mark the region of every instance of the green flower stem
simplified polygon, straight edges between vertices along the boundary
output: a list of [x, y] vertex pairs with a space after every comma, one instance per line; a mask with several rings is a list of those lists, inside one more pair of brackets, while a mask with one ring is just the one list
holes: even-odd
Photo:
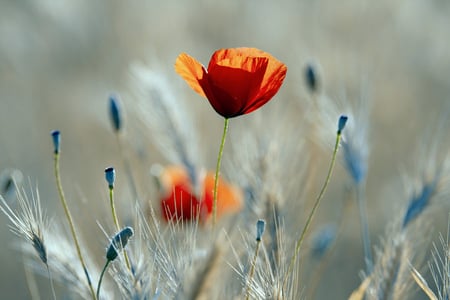
[[107, 260], [105, 265], [101, 273], [98, 284], [97, 289], [96, 297], [100, 300], [100, 296], [99, 298], [100, 292], [101, 284], [106, 270], [109, 265], [109, 264], [111, 261], [112, 260]]
[[326, 179], [310, 213], [307, 220], [300, 237], [297, 242], [294, 254], [291, 260], [283, 282], [283, 289], [287, 288], [286, 287], [287, 279], [292, 271], [296, 261], [306, 234], [312, 222], [313, 217], [320, 203], [329, 184], [334, 167], [341, 137], [341, 132], [337, 132], [336, 140], [332, 157], [328, 172]]
[[226, 136], [228, 129], [229, 119], [225, 117], [224, 122], [224, 126], [222, 138], [218, 156], [216, 168], [214, 185], [213, 200], [213, 228], [215, 227], [217, 219], [217, 199], [218, 185], [219, 175], [224, 146], [225, 144]]
[[251, 283], [254, 273], [257, 259], [260, 246], [261, 240], [258, 240], [255, 249], [254, 256], [252, 261], [251, 268], [248, 279], [246, 296], [246, 300], [249, 300], [250, 298], [250, 291]]
[[[118, 219], [117, 214], [115, 209], [114, 194], [114, 189], [113, 187], [109, 187], [109, 194], [111, 210], [114, 223], [118, 232], [121, 230], [120, 228]], [[126, 251], [124, 249], [124, 256], [125, 260], [128, 270], [132, 271], [131, 270], [131, 267], [128, 256]]]
[[61, 201], [67, 219], [70, 227], [71, 232], [76, 248], [77, 254], [86, 276], [88, 285], [92, 296], [92, 299], [96, 300], [96, 296], [92, 284], [89, 273], [82, 255], [80, 247], [72, 217], [67, 204], [63, 190], [60, 177], [59, 158], [60, 157], [59, 152], [54, 154], [54, 170], [59, 197]]

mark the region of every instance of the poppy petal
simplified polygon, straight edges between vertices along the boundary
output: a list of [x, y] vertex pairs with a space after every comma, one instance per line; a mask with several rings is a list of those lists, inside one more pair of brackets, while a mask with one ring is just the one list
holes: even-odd
[[248, 101], [248, 105], [245, 109], [245, 113], [249, 113], [257, 109], [266, 103], [277, 93], [281, 86], [285, 78], [287, 72], [287, 68], [284, 64], [280, 63], [275, 63], [271, 61], [267, 69], [263, 80], [257, 94], [253, 98]]
[[192, 89], [202, 96], [206, 97], [204, 90], [201, 84], [204, 78], [208, 74], [202, 64], [192, 57], [185, 53], [181, 53], [177, 58], [175, 64], [175, 70], [189, 85]]
[[209, 73], [210, 87], [214, 97], [209, 97], [207, 92], [208, 98], [211, 104], [216, 111], [223, 116], [228, 118], [243, 114], [248, 100], [253, 98], [258, 92], [264, 77], [268, 63], [267, 58], [259, 57], [255, 58], [239, 56], [224, 60], [210, 66]]
[[[222, 61], [232, 58], [239, 57], [254, 57], [252, 58], [261, 57], [267, 57], [268, 54], [261, 50], [254, 48], [250, 48], [242, 47], [240, 48], [239, 48], [220, 49], [214, 52], [211, 58], [210, 62], [208, 66], [208, 73], [209, 71], [211, 66], [215, 65]], [[233, 66], [236, 67], [240, 67], [237, 65]], [[228, 65], [231, 66], [233, 65]]]
[[[217, 216], [221, 216], [225, 214], [238, 212], [242, 209], [243, 205], [243, 196], [241, 191], [237, 188], [229, 184], [224, 180], [219, 177], [219, 181], [217, 195], [218, 199], [217, 204]], [[203, 200], [205, 203], [210, 213], [212, 212], [213, 193], [214, 187], [214, 183], [215, 173], [208, 172], [205, 177], [204, 183], [204, 187], [205, 195]]]

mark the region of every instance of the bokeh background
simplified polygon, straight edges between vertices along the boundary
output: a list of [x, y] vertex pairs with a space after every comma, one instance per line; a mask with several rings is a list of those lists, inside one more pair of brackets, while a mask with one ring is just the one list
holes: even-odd
[[[120, 92], [129, 122], [130, 152], [146, 157], [147, 164], [135, 164], [136, 173], [147, 173], [151, 163], [164, 161], [134, 120], [132, 102], [126, 98], [130, 93], [130, 65], [140, 63], [162, 70], [172, 79], [173, 87], [184, 91], [205, 142], [206, 164], [212, 170], [222, 121], [199, 96], [189, 90], [173, 70], [174, 59], [180, 52], [187, 52], [205, 64], [215, 49], [243, 46], [257, 47], [271, 53], [289, 66], [286, 81], [276, 100], [278, 105], [283, 102], [297, 102], [299, 110], [309, 100], [303, 77], [305, 64], [312, 62], [319, 67], [320, 77], [328, 94], [336, 97], [357, 91], [362, 82], [367, 82], [372, 103], [369, 183], [367, 187], [369, 219], [372, 239], [376, 245], [388, 222], [407, 201], [401, 179], [402, 171], [415, 168], [417, 156], [416, 148], [432, 123], [449, 111], [450, 88], [450, 2], [443, 0], [381, 0], [377, 1], [357, 0], [283, 0], [279, 1], [259, 0], [225, 1], [200, 0], [184, 1], [114, 1], [60, 0], [14, 1], [0, 0], [0, 169], [17, 168], [34, 184], [38, 184], [43, 203], [50, 216], [61, 212], [53, 180], [51, 142], [49, 132], [54, 129], [61, 129], [63, 142], [62, 175], [68, 197], [83, 204], [73, 207], [75, 219], [102, 236], [92, 246], [101, 254], [104, 238], [95, 221], [106, 215], [99, 203], [107, 198], [102, 169], [119, 159], [115, 139], [111, 132], [107, 112], [107, 97], [112, 92]], [[337, 250], [337, 257], [342, 253], [355, 253], [336, 260], [324, 277], [325, 287], [317, 294], [320, 299], [344, 299], [359, 285], [362, 266], [357, 217], [349, 223]], [[29, 299], [21, 256], [16, 250], [16, 238], [8, 231], [6, 218], [2, 215], [0, 222], [0, 288], [3, 299]], [[432, 235], [446, 231], [448, 207], [433, 212]], [[318, 220], [325, 221], [333, 215], [332, 207], [324, 204]], [[445, 134], [443, 144], [448, 147], [450, 137]], [[330, 196], [340, 188], [332, 184]], [[141, 185], [151, 185], [150, 180], [143, 178]], [[341, 167], [336, 176], [345, 176]], [[46, 287], [48, 282], [37, 278]]]

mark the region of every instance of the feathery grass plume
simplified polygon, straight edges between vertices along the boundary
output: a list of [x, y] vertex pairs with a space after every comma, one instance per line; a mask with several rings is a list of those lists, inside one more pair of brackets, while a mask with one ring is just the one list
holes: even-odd
[[[171, 299], [178, 298], [183, 299], [194, 293], [198, 288], [198, 284], [199, 277], [203, 276], [202, 271], [209, 261], [215, 244], [211, 242], [211, 238], [206, 232], [198, 233], [198, 223], [194, 222], [170, 221], [166, 226], [162, 227], [151, 205], [150, 208], [150, 217], [146, 216], [144, 211], [139, 207], [136, 208], [136, 218], [138, 222], [138, 234], [136, 238], [141, 241], [136, 245], [140, 247], [132, 250], [131, 259], [133, 272], [137, 277], [137, 270], [134, 261], [143, 259], [146, 263], [141, 266], [141, 276], [145, 284], [142, 289], [150, 292], [149, 297], [157, 295], [163, 298]], [[121, 271], [122, 267], [115, 269], [122, 274], [120, 279], [124, 289], [129, 291], [131, 283], [127, 281], [129, 277], [124, 276]], [[141, 294], [138, 290], [134, 292]], [[148, 271], [148, 275], [143, 273]]]
[[170, 83], [169, 79], [165, 73], [154, 71], [142, 65], [134, 65], [131, 69], [131, 88], [135, 100], [134, 111], [136, 115], [146, 127], [143, 136], [147, 136], [148, 140], [152, 140], [167, 160], [176, 165], [184, 165], [190, 177], [193, 187], [198, 188], [198, 172], [197, 168], [200, 164], [199, 158], [203, 156], [200, 150], [195, 128], [191, 117], [190, 110], [183, 102], [181, 96], [174, 93], [174, 89]]
[[418, 220], [414, 230], [407, 231], [403, 229], [402, 222], [402, 216], [398, 215], [392, 224], [388, 225], [384, 239], [380, 248], [376, 248], [376, 256], [373, 270], [370, 274], [366, 274], [370, 281], [366, 291], [366, 299], [409, 299], [413, 292], [413, 283], [410, 268], [411, 264], [420, 265], [423, 260], [423, 248], [429, 242], [425, 237], [429, 236], [429, 229], [427, 225], [427, 219], [422, 217]]
[[13, 210], [2, 196], [0, 196], [0, 209], [9, 219], [12, 224], [10, 225], [11, 231], [20, 237], [22, 237], [30, 244], [37, 255], [46, 268], [50, 283], [54, 299], [56, 299], [55, 291], [53, 285], [53, 281], [49, 267], [48, 258], [47, 243], [45, 242], [44, 235], [47, 235], [48, 229], [50, 225], [49, 221], [41, 207], [41, 203], [37, 186], [35, 191], [31, 190], [30, 198], [24, 189], [19, 189], [13, 181], [17, 195], [18, 207], [16, 211]]
[[151, 249], [147, 245], [147, 241], [149, 235], [142, 223], [144, 221], [138, 215], [137, 226], [132, 243], [127, 246], [129, 257], [132, 263], [131, 268], [131, 273], [124, 260], [120, 255], [115, 264], [112, 265], [110, 269], [110, 274], [118, 287], [120, 293], [124, 299], [156, 299], [159, 297], [161, 284], [159, 279], [159, 275], [155, 265], [154, 254]]
[[[76, 296], [82, 299], [88, 299], [92, 297], [89, 286], [86, 281], [86, 273], [79, 261], [77, 250], [74, 246], [69, 232], [60, 224], [54, 224], [57, 226], [52, 226], [51, 234], [46, 235], [46, 240], [48, 255], [51, 259], [48, 261], [50, 269], [52, 272], [54, 280], [58, 282], [64, 289], [64, 296]], [[100, 272], [94, 262], [94, 258], [91, 252], [87, 251], [88, 247], [80, 240], [80, 245], [85, 253], [84, 260], [90, 267], [89, 271], [92, 278], [98, 278]], [[113, 299], [112, 295], [107, 288], [103, 295], [105, 299]]]
[[2, 170], [0, 174], [0, 195], [4, 197], [6, 201], [7, 201], [15, 197], [17, 192], [16, 187], [20, 188], [22, 186], [23, 176], [22, 172], [20, 170], [7, 168], [7, 169]]
[[239, 283], [232, 280], [228, 280], [227, 286], [222, 287], [224, 292], [233, 299], [246, 297], [245, 291], [249, 295], [251, 299], [300, 299], [301, 291], [298, 283], [298, 273], [294, 272], [292, 279], [283, 290], [283, 280], [289, 261], [285, 253], [287, 253], [288, 237], [284, 231], [286, 227], [281, 221], [277, 223], [277, 242], [279, 254], [278, 259], [274, 262], [272, 258], [271, 249], [267, 249], [264, 242], [260, 244], [260, 254], [254, 262], [254, 271], [250, 284], [249, 281], [249, 276], [252, 267], [251, 263], [255, 256], [254, 233], [247, 231], [243, 231], [239, 228], [240, 238], [229, 236], [229, 242], [231, 246], [234, 262], [227, 263], [239, 277]]
[[447, 141], [443, 136], [448, 133], [444, 126], [448, 121], [441, 119], [437, 129], [433, 130], [433, 134], [428, 134], [424, 135], [425, 140], [419, 144], [417, 158], [417, 168], [415, 176], [405, 177], [405, 181], [410, 200], [403, 219], [403, 228], [407, 228], [416, 218], [430, 207], [434, 203], [436, 203], [450, 195], [450, 151], [447, 145], [443, 144]]
[[[291, 122], [292, 118], [297, 118], [298, 112], [295, 107], [281, 106], [274, 105], [271, 110], [265, 110], [260, 113], [248, 117], [244, 124], [237, 119], [235, 123], [238, 129], [231, 133], [231, 138], [236, 142], [231, 144], [231, 159], [225, 162], [225, 170], [227, 174], [233, 174], [233, 178], [245, 192], [245, 204], [244, 209], [240, 214], [240, 220], [241, 228], [246, 231], [251, 231], [254, 227], [252, 220], [262, 218], [266, 220], [266, 234], [263, 241], [271, 263], [271, 272], [275, 274], [280, 267], [280, 256], [286, 256], [280, 250], [278, 233], [280, 221], [287, 222], [287, 227], [296, 226], [299, 216], [299, 212], [304, 212], [304, 185], [307, 171], [305, 162], [309, 160], [309, 154], [306, 150], [302, 123]], [[286, 116], [280, 119], [280, 115]]]
[[440, 242], [440, 247], [433, 243], [432, 260], [428, 262], [429, 266], [437, 292], [438, 299], [441, 300], [450, 299], [450, 242], [449, 238], [450, 234], [450, 218], [447, 228], [447, 234], [445, 239], [441, 233], [439, 238]]

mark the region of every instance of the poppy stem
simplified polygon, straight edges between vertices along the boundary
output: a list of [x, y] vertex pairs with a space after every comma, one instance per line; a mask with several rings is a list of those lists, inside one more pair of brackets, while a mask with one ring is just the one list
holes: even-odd
[[83, 269], [86, 276], [87, 281], [89, 289], [91, 293], [93, 300], [97, 299], [94, 291], [89, 273], [81, 251], [81, 248], [78, 239], [72, 216], [67, 203], [65, 197], [61, 181], [60, 173], [59, 160], [60, 156], [59, 151], [55, 151], [54, 156], [54, 171], [56, 180], [56, 184], [60, 200], [63, 207], [70, 229], [75, 245], [78, 257]]
[[112, 260], [107, 260], [101, 273], [98, 284], [97, 289], [97, 291], [96, 296], [98, 300], [100, 300], [100, 290], [103, 278], [106, 270], [109, 265], [109, 264], [111, 261]]
[[341, 138], [341, 130], [338, 130], [337, 134], [334, 148], [327, 176], [319, 194], [317, 197], [313, 207], [309, 215], [305, 225], [299, 238], [296, 244], [295, 251], [291, 260], [283, 282], [283, 287], [282, 285], [283, 290], [286, 289], [287, 280], [290, 274], [293, 270], [294, 265], [296, 261], [306, 234], [312, 222], [313, 217], [322, 199], [330, 181], [333, 171], [335, 163], [340, 142]]
[[[117, 215], [115, 208], [114, 195], [114, 189], [111, 185], [109, 188], [109, 194], [111, 210], [112, 215], [114, 223], [118, 232], [120, 232], [120, 227]], [[123, 250], [126, 265], [129, 271], [131, 272], [131, 267], [129, 259], [127, 253], [124, 248], [124, 252]]]
[[218, 182], [220, 169], [224, 146], [228, 129], [229, 119], [225, 117], [224, 122], [224, 126], [222, 138], [219, 151], [216, 168], [214, 185], [213, 198], [213, 228], [214, 228], [216, 224], [217, 212], [217, 202]]

